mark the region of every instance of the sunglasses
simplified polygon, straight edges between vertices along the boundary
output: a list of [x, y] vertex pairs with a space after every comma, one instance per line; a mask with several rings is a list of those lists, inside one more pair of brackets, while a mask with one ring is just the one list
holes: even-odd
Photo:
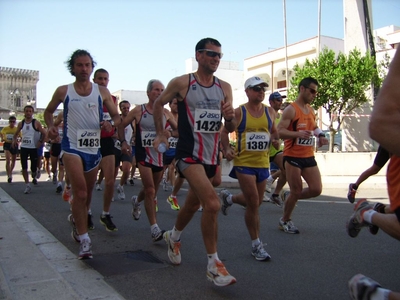
[[317, 91], [316, 90], [309, 87], [305, 87], [305, 88], [310, 90], [311, 94], [317, 94]]
[[221, 59], [223, 57], [223, 53], [217, 52], [212, 50], [206, 49], [200, 49], [196, 51], [201, 52], [205, 52], [208, 57], [214, 57], [218, 56]]
[[261, 86], [253, 86], [255, 87], [250, 87], [253, 91], [258, 92], [262, 91], [265, 92], [266, 92], [266, 89], [268, 88]]
[[16, 123], [16, 121], [14, 120], [10, 121], [8, 122], [10, 123]]

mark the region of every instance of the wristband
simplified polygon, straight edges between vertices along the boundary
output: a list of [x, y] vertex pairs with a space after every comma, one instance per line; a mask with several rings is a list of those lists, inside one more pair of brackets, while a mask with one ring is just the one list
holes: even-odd
[[124, 140], [120, 140], [120, 143], [122, 146], [123, 142], [126, 142], [125, 138]]
[[325, 137], [327, 136], [323, 133], [321, 133], [317, 136], [320, 137]]
[[314, 129], [314, 135], [315, 137], [319, 137], [321, 133], [322, 135], [323, 133], [323, 131], [319, 128], [318, 127]]

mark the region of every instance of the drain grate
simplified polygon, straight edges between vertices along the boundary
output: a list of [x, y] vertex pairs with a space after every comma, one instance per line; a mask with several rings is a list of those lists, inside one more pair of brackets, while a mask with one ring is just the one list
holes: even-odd
[[163, 268], [169, 266], [161, 260], [156, 257], [150, 252], [141, 250], [136, 251], [129, 251], [121, 253], [101, 254], [97, 256], [94, 252], [94, 259], [89, 260], [85, 260], [85, 262], [105, 277], [108, 277], [118, 275], [122, 275], [137, 272], [148, 270], [153, 270]]

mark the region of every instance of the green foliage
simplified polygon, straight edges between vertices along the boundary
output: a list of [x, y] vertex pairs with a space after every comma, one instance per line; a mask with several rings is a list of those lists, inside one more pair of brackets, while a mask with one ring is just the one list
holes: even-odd
[[[319, 84], [317, 96], [312, 104], [315, 109], [322, 106], [329, 116], [330, 122], [329, 126], [332, 138], [339, 129], [343, 120], [342, 114], [349, 114], [370, 100], [366, 96], [365, 92], [371, 89], [371, 83], [376, 81], [379, 77], [375, 64], [375, 60], [368, 52], [365, 56], [361, 56], [361, 52], [357, 49], [352, 50], [348, 55], [341, 53], [337, 54], [332, 50], [325, 48], [321, 52], [319, 56], [311, 61], [307, 59], [302, 66], [296, 64], [294, 68], [295, 75], [291, 79], [291, 87], [288, 94], [289, 99], [297, 99], [298, 85], [303, 78], [310, 76], [318, 80]], [[333, 125], [336, 120], [338, 125], [335, 129]]]
[[45, 126], [46, 125], [44, 119], [44, 113], [35, 113], [34, 116], [34, 118], [38, 120], [41, 124], [43, 126]]

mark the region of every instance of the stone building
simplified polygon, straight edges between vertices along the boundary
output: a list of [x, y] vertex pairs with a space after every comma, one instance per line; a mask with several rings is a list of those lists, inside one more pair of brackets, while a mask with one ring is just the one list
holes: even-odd
[[37, 88], [37, 83], [39, 80], [39, 71], [33, 70], [21, 69], [5, 67], [0, 67], [0, 119], [7, 119], [11, 115], [21, 115], [25, 105], [32, 105], [36, 110]]

